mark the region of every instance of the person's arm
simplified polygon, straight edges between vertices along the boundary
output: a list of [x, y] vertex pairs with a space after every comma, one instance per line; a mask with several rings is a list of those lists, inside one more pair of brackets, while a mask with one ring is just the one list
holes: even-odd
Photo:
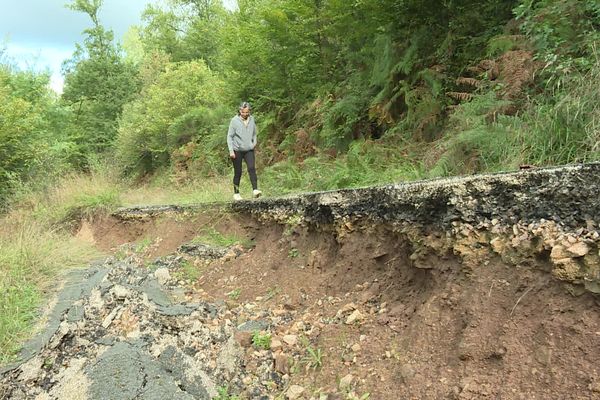
[[253, 121], [253, 126], [254, 126], [252, 139], [253, 147], [256, 147], [257, 143], [257, 135], [258, 131], [257, 126], [255, 120]]
[[229, 127], [227, 135], [227, 143], [230, 157], [235, 159], [235, 153], [233, 149], [233, 137], [235, 133], [234, 120], [232, 119], [229, 125]]

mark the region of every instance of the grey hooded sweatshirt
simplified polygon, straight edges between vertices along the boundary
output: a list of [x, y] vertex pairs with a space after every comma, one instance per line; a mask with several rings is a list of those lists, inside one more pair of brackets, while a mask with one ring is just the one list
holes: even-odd
[[239, 114], [231, 119], [227, 136], [227, 141], [229, 152], [236, 151], [246, 151], [253, 150], [257, 142], [257, 128], [252, 114], [248, 118], [248, 122], [247, 127]]

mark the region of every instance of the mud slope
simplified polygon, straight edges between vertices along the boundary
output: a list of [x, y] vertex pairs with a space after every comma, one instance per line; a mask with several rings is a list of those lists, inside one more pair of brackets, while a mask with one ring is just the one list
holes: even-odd
[[[294, 197], [198, 207], [141, 207], [116, 211], [111, 217], [83, 222], [79, 233], [115, 255], [73, 277], [59, 297], [46, 330], [23, 351], [21, 362], [4, 368], [0, 382], [0, 398], [29, 399], [230, 399], [352, 399], [600, 399], [600, 267], [598, 222], [600, 207], [600, 164], [587, 165], [311, 194]], [[217, 244], [213, 238], [236, 239]]]

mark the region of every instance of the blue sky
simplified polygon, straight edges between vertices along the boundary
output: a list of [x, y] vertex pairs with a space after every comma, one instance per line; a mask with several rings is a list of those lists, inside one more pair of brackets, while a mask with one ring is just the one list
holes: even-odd
[[[63, 79], [59, 72], [63, 60], [71, 57], [75, 47], [75, 43], [81, 43], [83, 38], [82, 31], [92, 25], [88, 15], [68, 9], [64, 6], [69, 0], [0, 0], [0, 49], [4, 48], [9, 59], [24, 69], [33, 69], [39, 71], [49, 70], [52, 74], [51, 85], [53, 89], [60, 92], [62, 89]], [[113, 30], [116, 39], [120, 41], [130, 25], [140, 24], [140, 15], [148, 3], [160, 4], [161, 0], [104, 0], [100, 13], [100, 22], [107, 28]]]
[[[9, 59], [24, 69], [42, 71], [49, 70], [51, 74], [51, 87], [58, 92], [62, 92], [63, 80], [60, 70], [63, 60], [70, 58], [75, 48], [75, 43], [81, 43], [83, 39], [82, 32], [93, 24], [88, 15], [65, 8], [65, 4], [71, 0], [0, 0], [0, 52], [4, 50]], [[101, 24], [108, 29], [112, 29], [117, 40], [121, 41], [130, 26], [140, 24], [140, 17], [147, 4], [163, 5], [166, 0], [104, 0], [99, 16]], [[236, 0], [224, 0], [225, 7], [232, 8]]]

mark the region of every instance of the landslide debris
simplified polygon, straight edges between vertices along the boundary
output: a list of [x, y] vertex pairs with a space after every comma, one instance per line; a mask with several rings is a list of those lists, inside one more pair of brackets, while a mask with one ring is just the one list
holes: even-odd
[[[89, 222], [98, 246], [115, 246], [115, 255], [79, 274], [65, 286], [77, 288], [58, 300], [58, 309], [41, 345], [20, 363], [5, 368], [0, 381], [0, 398], [73, 399], [227, 398], [235, 395], [243, 399], [366, 399], [427, 398], [469, 399], [600, 398], [600, 342], [598, 226], [599, 164], [563, 168], [322, 193], [233, 204], [228, 218], [213, 208], [140, 208], [118, 211], [110, 221]], [[223, 248], [193, 240], [194, 233], [208, 225], [223, 232], [243, 233], [244, 243]]]

